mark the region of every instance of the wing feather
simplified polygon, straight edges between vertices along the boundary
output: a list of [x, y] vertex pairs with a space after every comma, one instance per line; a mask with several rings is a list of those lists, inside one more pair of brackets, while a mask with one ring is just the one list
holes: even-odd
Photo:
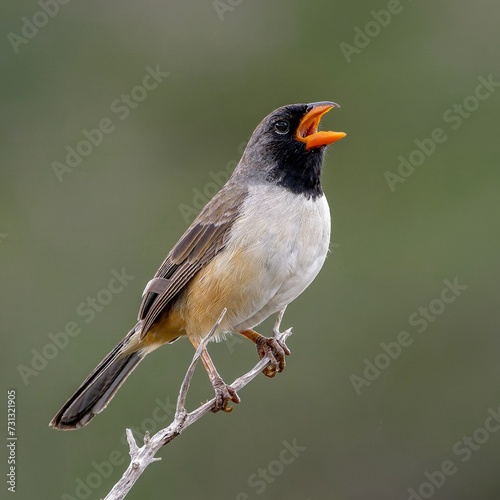
[[244, 189], [235, 184], [229, 182], [221, 190], [207, 205], [190, 226], [171, 251], [153, 278], [164, 278], [164, 291], [145, 292], [140, 308], [138, 318], [141, 324], [141, 340], [145, 336], [155, 321], [166, 307], [184, 288], [195, 275], [205, 266], [225, 247], [230, 235], [231, 228], [237, 218], [246, 193]]

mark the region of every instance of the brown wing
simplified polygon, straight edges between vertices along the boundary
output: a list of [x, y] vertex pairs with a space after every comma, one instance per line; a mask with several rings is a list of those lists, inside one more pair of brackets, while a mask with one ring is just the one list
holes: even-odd
[[144, 337], [154, 322], [169, 303], [188, 283], [198, 271], [208, 264], [225, 246], [231, 228], [238, 215], [240, 207], [243, 201], [246, 191], [234, 184], [230, 183], [225, 185], [221, 190], [206, 206], [186, 231], [161, 265], [154, 278], [151, 282], [152, 286], [146, 289], [139, 312], [138, 319], [141, 323], [141, 339]]

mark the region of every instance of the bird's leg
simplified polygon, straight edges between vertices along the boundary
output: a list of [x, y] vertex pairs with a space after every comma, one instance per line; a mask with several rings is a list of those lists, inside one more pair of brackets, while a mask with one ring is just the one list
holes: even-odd
[[261, 359], [267, 356], [272, 362], [263, 370], [263, 374], [271, 378], [275, 376], [277, 372], [282, 372], [286, 366], [285, 357], [291, 353], [284, 341], [278, 339], [279, 329], [286, 308], [285, 306], [278, 314], [273, 330], [274, 336], [269, 338], [262, 335], [255, 331], [250, 329], [238, 332], [256, 344], [257, 351], [260, 358]]
[[[218, 373], [216, 368], [207, 350], [204, 348], [201, 354], [201, 358], [215, 392], [215, 400], [216, 398], [215, 407], [211, 410], [215, 413], [221, 410], [225, 412], [231, 412], [233, 408], [232, 406], [228, 406], [229, 400], [237, 404], [241, 401], [236, 391], [230, 386], [226, 384]], [[188, 337], [195, 349], [197, 349], [200, 343], [198, 339], [192, 337]]]
[[278, 312], [273, 328], [273, 332], [275, 337], [278, 337], [281, 333], [279, 329], [281, 324], [281, 322], [285, 313], [287, 306], [286, 306]]

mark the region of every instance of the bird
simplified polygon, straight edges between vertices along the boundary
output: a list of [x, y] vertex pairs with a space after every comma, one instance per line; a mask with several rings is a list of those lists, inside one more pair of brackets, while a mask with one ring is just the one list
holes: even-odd
[[[285, 357], [291, 353], [285, 343], [275, 336], [265, 337], [253, 329], [274, 313], [281, 319], [287, 306], [309, 286], [322, 268], [329, 250], [331, 227], [330, 209], [321, 184], [321, 177], [326, 147], [345, 137], [346, 133], [319, 130], [320, 120], [325, 113], [341, 106], [331, 101], [285, 105], [274, 110], [259, 123], [250, 138], [239, 162], [227, 182], [202, 210], [171, 250], [152, 279], [146, 285], [135, 326], [97, 366], [51, 420], [49, 426], [61, 430], [81, 429], [104, 409], [130, 374], [147, 354], [165, 344], [170, 344], [182, 337], [187, 337], [196, 349], [213, 327], [222, 310], [227, 310], [213, 337], [219, 341], [229, 334], [240, 334], [255, 343], [260, 359], [267, 355], [271, 362], [264, 371], [265, 376], [272, 377], [285, 368]], [[239, 403], [240, 399], [235, 390], [223, 381], [205, 349], [200, 355], [215, 392], [214, 411], [232, 411], [231, 402]]]

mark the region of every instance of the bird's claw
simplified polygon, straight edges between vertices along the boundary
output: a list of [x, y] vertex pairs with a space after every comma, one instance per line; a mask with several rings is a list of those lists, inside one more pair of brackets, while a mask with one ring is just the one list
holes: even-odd
[[266, 337], [261, 337], [256, 342], [257, 351], [261, 360], [266, 357], [270, 360], [270, 364], [261, 372], [268, 377], [272, 378], [279, 372], [283, 371], [286, 365], [285, 356], [290, 355], [291, 352], [286, 345], [285, 342], [273, 337], [270, 338]]
[[229, 406], [230, 401], [237, 404], [241, 401], [236, 391], [231, 386], [227, 384], [220, 378], [213, 381], [213, 387], [215, 391], [215, 404], [213, 408], [212, 407], [212, 412], [215, 413], [221, 410], [227, 413], [231, 412], [234, 406]]

